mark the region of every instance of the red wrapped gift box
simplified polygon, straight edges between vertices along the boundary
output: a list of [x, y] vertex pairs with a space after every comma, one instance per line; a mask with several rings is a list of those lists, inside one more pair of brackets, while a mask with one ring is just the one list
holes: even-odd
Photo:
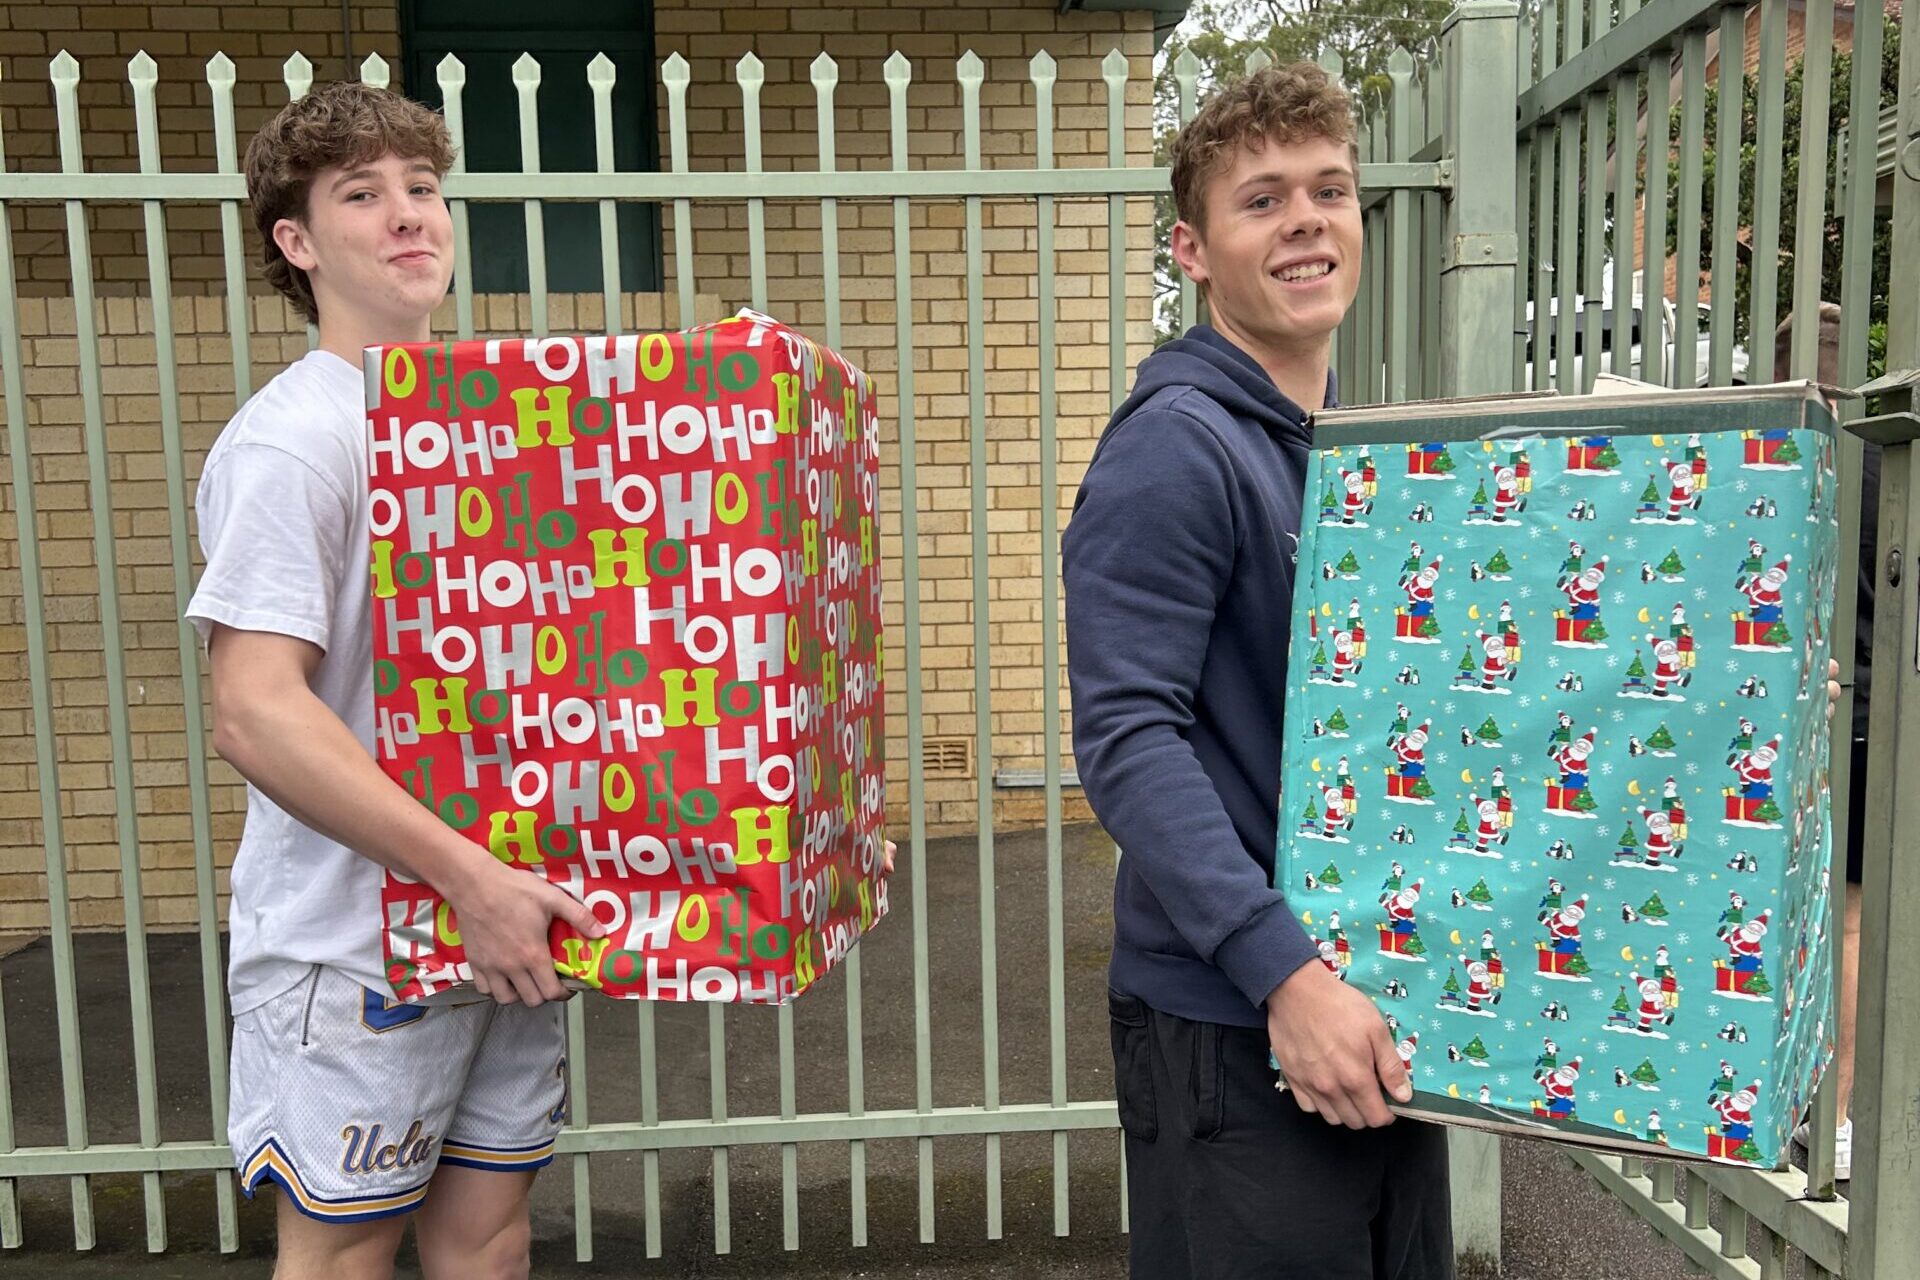
[[[763, 315], [745, 314], [684, 333], [416, 344], [367, 349], [378, 759], [391, 776], [456, 829], [514, 867], [546, 877], [586, 903], [610, 933], [593, 941], [556, 922], [549, 941], [569, 983], [628, 998], [785, 1003], [826, 972], [885, 911], [881, 595], [877, 546], [878, 428], [872, 380], [839, 356]], [[429, 886], [389, 873], [383, 891], [387, 977], [400, 998], [413, 999], [471, 980], [453, 911]]]

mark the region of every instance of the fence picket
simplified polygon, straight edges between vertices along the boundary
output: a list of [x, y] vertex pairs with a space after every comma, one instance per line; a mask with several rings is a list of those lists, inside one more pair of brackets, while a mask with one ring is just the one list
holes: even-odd
[[[542, 75], [540, 64], [531, 54], [523, 53], [511, 66], [511, 77], [517, 100], [522, 173], [530, 175], [542, 173], [538, 119], [538, 91]], [[523, 204], [528, 274], [532, 313], [529, 331], [535, 338], [549, 335], [550, 309], [546, 268], [546, 249], [542, 202], [536, 199], [527, 199]]]
[[[207, 775], [207, 738], [201, 701], [198, 635], [185, 617], [193, 586], [172, 303], [172, 276], [164, 206], [158, 199], [142, 202], [154, 327], [155, 361], [165, 475], [182, 705], [192, 842], [211, 1129], [216, 1140], [227, 1133], [228, 1103], [227, 1018]], [[157, 175], [162, 169], [156, 106], [157, 64], [143, 51], [129, 62], [128, 77], [133, 91], [140, 172]], [[225, 1254], [238, 1250], [237, 1205], [233, 1175], [224, 1171], [214, 1176], [219, 1246]]]
[[1649, 62], [1646, 93], [1647, 146], [1642, 261], [1646, 296], [1647, 326], [1654, 340], [1643, 343], [1643, 380], [1668, 386], [1671, 376], [1666, 350], [1665, 297], [1667, 212], [1672, 141], [1672, 126], [1670, 116], [1673, 50], [1665, 45], [1653, 52]]
[[1697, 382], [1698, 297], [1699, 293], [1702, 227], [1706, 32], [1697, 28], [1686, 32], [1682, 39], [1681, 72], [1682, 79], [1677, 212], [1675, 218], [1675, 284], [1676, 330], [1672, 386], [1691, 387]]
[[[1388, 198], [1387, 229], [1389, 245], [1387, 302], [1385, 318], [1385, 398], [1392, 403], [1409, 399], [1411, 326], [1418, 307], [1413, 286], [1413, 257], [1418, 236], [1411, 191], [1396, 188]], [[1389, 56], [1390, 105], [1387, 112], [1390, 162], [1406, 161], [1413, 151], [1411, 82], [1413, 73], [1413, 57], [1402, 47], [1396, 47]]]
[[[466, 173], [463, 95], [467, 75], [464, 65], [456, 55], [449, 53], [436, 65], [436, 79], [442, 94], [442, 114], [447, 126], [454, 155], [449, 177]], [[474, 335], [472, 270], [456, 266], [453, 276], [457, 337], [469, 341]], [[449, 201], [456, 264], [472, 263], [468, 201], [454, 196]]]
[[[220, 217], [226, 316], [228, 325], [236, 409], [251, 396], [252, 388], [246, 273], [244, 262], [239, 199], [221, 200]], [[210, 94], [216, 145], [216, 169], [220, 174], [238, 175], [239, 167], [232, 94], [236, 81], [235, 66], [225, 53], [217, 53], [205, 65]]]
[[[1752, 253], [1750, 381], [1765, 383], [1774, 380], [1773, 333], [1776, 326], [1782, 180], [1781, 166], [1774, 164], [1755, 164]], [[1756, 155], [1772, 158], [1780, 155], [1783, 143], [1788, 0], [1759, 0], [1758, 89], [1756, 128]]]
[[1802, 100], [1821, 109], [1802, 109], [1797, 191], [1791, 377], [1816, 377], [1819, 327], [1818, 305], [1821, 300], [1828, 182], [1829, 112], [1833, 42], [1834, 0], [1805, 0]]
[[[138, 811], [132, 777], [133, 758], [125, 669], [125, 638], [120, 609], [118, 561], [110, 482], [89, 224], [84, 201], [68, 200], [65, 209], [74, 306], [95, 563], [97, 571], [113, 785], [133, 1037], [139, 1141], [146, 1149], [159, 1145], [157, 1087], [137, 819]], [[79, 64], [63, 50], [50, 65], [58, 118], [60, 161], [63, 173], [84, 171], [78, 98]], [[158, 1172], [142, 1174], [148, 1249], [163, 1252], [166, 1241], [165, 1205]]]
[[[1714, 216], [1711, 232], [1712, 291], [1709, 342], [1709, 380], [1715, 385], [1725, 385], [1732, 381], [1732, 364], [1736, 281], [1743, 268], [1738, 260], [1740, 166], [1715, 163]], [[1744, 61], [1722, 56], [1719, 60], [1718, 102], [1714, 122], [1715, 157], [1741, 154]], [[1737, 5], [1721, 11], [1717, 47], [1721, 50], [1744, 48], [1745, 12]]]

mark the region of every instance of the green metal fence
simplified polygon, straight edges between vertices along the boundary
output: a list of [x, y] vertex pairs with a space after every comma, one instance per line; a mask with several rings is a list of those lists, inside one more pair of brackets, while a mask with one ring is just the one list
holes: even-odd
[[[1030, 65], [1036, 162], [1029, 167], [982, 167], [982, 62], [969, 52], [952, 68], [963, 100], [964, 164], [958, 170], [909, 165], [908, 91], [916, 70], [898, 53], [885, 64], [891, 167], [844, 172], [835, 166], [836, 63], [814, 62], [819, 164], [811, 171], [763, 172], [759, 104], [764, 75], [749, 53], [733, 69], [745, 123], [745, 168], [693, 172], [686, 128], [690, 69], [677, 55], [662, 66], [671, 135], [668, 173], [616, 172], [611, 159], [613, 66], [602, 58], [589, 69], [599, 170], [592, 174], [542, 174], [536, 127], [540, 67], [524, 57], [513, 70], [524, 139], [521, 172], [448, 177], [458, 252], [466, 256], [470, 201], [520, 202], [525, 212], [533, 332], [549, 322], [541, 200], [593, 201], [599, 212], [605, 315], [620, 315], [616, 211], [621, 201], [671, 206], [674, 263], [682, 317], [692, 313], [697, 284], [692, 215], [696, 201], [745, 205], [750, 260], [748, 302], [764, 308], [769, 294], [766, 206], [803, 201], [819, 208], [827, 341], [841, 345], [840, 207], [866, 201], [891, 207], [908, 820], [901, 854], [913, 871], [906, 927], [913, 935], [914, 1106], [869, 1108], [863, 1066], [863, 973], [849, 958], [844, 1108], [801, 1114], [796, 1103], [795, 1016], [778, 1012], [778, 1112], [727, 1113], [728, 1021], [709, 1009], [710, 1114], [699, 1119], [662, 1119], [659, 1108], [658, 1031], [645, 1004], [635, 1008], [641, 1103], [639, 1120], [593, 1123], [585, 1087], [576, 1086], [574, 1121], [559, 1143], [572, 1167], [577, 1253], [590, 1257], [594, 1242], [592, 1152], [642, 1153], [647, 1249], [662, 1242], [660, 1153], [710, 1151], [716, 1251], [730, 1249], [729, 1149], [777, 1147], [782, 1157], [783, 1242], [799, 1248], [798, 1144], [843, 1146], [851, 1175], [851, 1239], [867, 1241], [866, 1142], [916, 1139], [921, 1240], [935, 1236], [934, 1139], [981, 1134], [986, 1142], [986, 1235], [998, 1238], [1003, 1224], [1001, 1136], [1052, 1134], [1054, 1231], [1069, 1226], [1067, 1135], [1117, 1129], [1113, 1102], [1068, 1091], [1062, 942], [1055, 235], [1064, 201], [1108, 203], [1108, 387], [1114, 404], [1125, 394], [1128, 200], [1164, 192], [1166, 170], [1128, 165], [1124, 117], [1128, 62], [1116, 49], [1104, 62], [1106, 167], [1059, 168], [1054, 163], [1056, 63], [1043, 52]], [[60, 172], [14, 173], [0, 165], [0, 337], [57, 1014], [26, 1033], [58, 1039], [65, 1069], [64, 1144], [16, 1146], [0, 1020], [0, 1245], [23, 1243], [16, 1179], [68, 1178], [76, 1248], [92, 1245], [94, 1173], [142, 1175], [148, 1247], [168, 1245], [162, 1173], [205, 1171], [217, 1189], [218, 1240], [237, 1248], [238, 1223], [225, 1131], [226, 1041], [204, 722], [197, 698], [184, 698], [210, 1109], [203, 1137], [162, 1141], [89, 224], [90, 210], [136, 202], [144, 210], [176, 606], [185, 607], [192, 571], [165, 215], [182, 204], [219, 208], [235, 403], [251, 392], [231, 63], [207, 64], [218, 163], [213, 173], [166, 173], [158, 160], [154, 64], [142, 55], [128, 66], [139, 131], [140, 174], [87, 172], [78, 109], [79, 65], [54, 59]], [[1336, 367], [1348, 402], [1589, 384], [1603, 366], [1664, 382], [1731, 381], [1737, 369], [1733, 290], [1716, 288], [1699, 357], [1705, 66], [1714, 41], [1738, 41], [1747, 6], [1718, 0], [1622, 0], [1583, 16], [1582, 0], [1546, 4], [1525, 19], [1510, 0], [1468, 0], [1447, 20], [1438, 58], [1424, 67], [1398, 53], [1386, 101], [1369, 104], [1361, 122], [1367, 254], [1370, 263], [1358, 305], [1337, 336]], [[1001, 1094], [997, 954], [981, 948], [982, 1087], [965, 1105], [934, 1105], [923, 765], [918, 481], [915, 471], [915, 279], [908, 249], [915, 201], [962, 201], [975, 691], [990, 690], [984, 206], [1031, 201], [1036, 216], [1049, 1071], [1045, 1101], [1011, 1101]], [[91, 1143], [10, 205], [46, 201], [66, 211], [131, 998], [139, 1140]], [[1782, 1275], [1790, 1247], [1827, 1273], [1893, 1277], [1920, 1252], [1919, 1046], [1907, 1025], [1887, 1022], [1901, 990], [1911, 992], [1916, 960], [1887, 950], [1920, 922], [1920, 874], [1889, 857], [1893, 831], [1920, 829], [1895, 748], [1870, 780], [1877, 811], [1892, 812], [1871, 837], [1854, 1204], [1861, 1206], [1850, 1247], [1847, 1204], [1831, 1195], [1832, 1100], [1820, 1110], [1813, 1178], [1576, 1157], [1701, 1266], [1721, 1276]], [[1887, 348], [1890, 368], [1920, 366], [1920, 57], [1906, 47], [1891, 145], [1848, 148], [1829, 179], [1829, 120], [1820, 111], [1803, 115], [1794, 252], [1802, 262], [1822, 250], [1824, 202], [1837, 190], [1844, 201], [1843, 381], [1864, 382], [1875, 192], [1890, 182], [1896, 260]], [[1773, 263], [1779, 229], [1787, 0], [1759, 0], [1760, 88], [1755, 139], [1761, 160], [1751, 241], [1753, 260]], [[1920, 667], [1904, 671], [1917, 609], [1883, 566], [1875, 742], [1896, 747], [1920, 687]], [[1638, 360], [1609, 341], [1607, 300], [1631, 297], [1637, 251], [1649, 300], [1661, 295], [1669, 227], [1680, 267], [1669, 345], [1654, 339]], [[1488, 1139], [1455, 1144], [1459, 1243], [1498, 1256], [1498, 1150]], [[979, 911], [983, 937], [997, 925], [991, 697], [976, 696]], [[1747, 269], [1752, 280], [1747, 377], [1771, 375], [1771, 328], [1778, 313], [1773, 271]], [[1834, 0], [1807, 0], [1805, 95], [1823, 101], [1831, 62]], [[1903, 442], [1888, 453], [1883, 554], [1905, 539], [1906, 486], [1920, 482]], [[1877, 143], [1896, 104], [1858, 75], [1846, 119], [1874, 119]], [[1705, 263], [1723, 269], [1741, 256], [1738, 221], [1716, 216]], [[1858, 5], [1849, 31], [1858, 58], [1882, 40], [1881, 0]], [[437, 70], [457, 142], [464, 68], [450, 57]], [[197, 648], [189, 628], [178, 639], [178, 675], [189, 692], [200, 686]], [[475, 333], [475, 296], [464, 272], [455, 278], [458, 337]], [[1819, 274], [1802, 272], [1791, 305], [1804, 318], [1818, 299]], [[568, 1009], [577, 1081], [584, 1078], [584, 1010]], [[1191, 116], [1200, 69], [1177, 67], [1183, 118]], [[1732, 165], [1715, 172], [1716, 211], [1737, 203]], [[1848, 520], [1857, 520], [1858, 447], [1846, 453]], [[1814, 332], [1795, 330], [1793, 373], [1811, 368]], [[296, 57], [285, 68], [289, 95], [311, 84], [311, 66]], [[1873, 429], [1904, 442], [1897, 395]], [[1718, 1236], [1709, 1236], [1709, 1195], [1724, 1201]], [[1740, 114], [1723, 106], [1716, 137], [1730, 137]], [[1749, 1223], [1761, 1231], [1758, 1259], [1746, 1257]], [[1194, 291], [1183, 287], [1180, 315], [1196, 316]], [[361, 69], [378, 84], [386, 66], [371, 57]], [[1835, 759], [1836, 792], [1844, 795], [1845, 759]], [[1738, 85], [1738, 67], [1724, 66], [1722, 85]]]
[[[16, 1179], [68, 1178], [75, 1248], [94, 1246], [92, 1174], [140, 1174], [149, 1249], [168, 1247], [161, 1174], [206, 1170], [215, 1182], [220, 1247], [238, 1247], [238, 1217], [226, 1131], [226, 1033], [204, 717], [197, 697], [184, 697], [210, 1106], [201, 1138], [162, 1141], [128, 702], [89, 217], [98, 207], [137, 203], [144, 212], [177, 611], [184, 609], [193, 579], [165, 217], [178, 206], [207, 203], [219, 208], [235, 405], [252, 392], [232, 62], [220, 55], [206, 65], [218, 154], [215, 173], [165, 173], [159, 162], [155, 63], [142, 54], [127, 66], [141, 143], [139, 174], [89, 172], [81, 143], [78, 63], [61, 53], [50, 68], [59, 126], [59, 173], [0, 172], [0, 344], [46, 873], [56, 1008], [55, 1025], [25, 1032], [58, 1038], [63, 1066], [65, 1143], [38, 1147], [16, 1145], [4, 1041], [0, 1039], [0, 1245], [23, 1244]], [[838, 210], [849, 201], [887, 202], [893, 214], [901, 544], [908, 825], [902, 855], [915, 870], [905, 927], [913, 930], [914, 1106], [882, 1111], [865, 1105], [860, 954], [846, 962], [846, 1106], [808, 1115], [796, 1111], [795, 1009], [778, 1011], [778, 1113], [738, 1117], [727, 1112], [728, 1015], [709, 1008], [710, 1115], [697, 1119], [661, 1119], [655, 1010], [635, 1006], [642, 1111], [638, 1122], [591, 1122], [581, 1002], [568, 1008], [575, 1085], [573, 1122], [558, 1144], [572, 1171], [578, 1254], [590, 1257], [595, 1233], [588, 1156], [602, 1152], [642, 1152], [647, 1250], [657, 1256], [662, 1245], [661, 1151], [710, 1150], [715, 1251], [731, 1249], [729, 1149], [776, 1145], [781, 1154], [784, 1244], [799, 1247], [798, 1144], [833, 1143], [848, 1151], [853, 1244], [866, 1243], [865, 1143], [907, 1137], [918, 1141], [920, 1239], [935, 1235], [934, 1138], [985, 1135], [986, 1236], [1002, 1235], [1002, 1135], [1052, 1133], [1055, 1232], [1068, 1231], [1068, 1133], [1118, 1129], [1112, 1099], [1068, 1096], [1061, 907], [1061, 787], [1058, 679], [1045, 681], [1049, 1087], [1045, 1101], [1010, 1101], [1001, 1095], [997, 954], [981, 948], [983, 1089], [974, 1103], [934, 1105], [925, 851], [918, 504], [911, 209], [916, 200], [964, 202], [974, 689], [991, 688], [984, 327], [983, 207], [990, 201], [1031, 201], [1037, 216], [1041, 544], [1057, 548], [1055, 228], [1063, 200], [1107, 202], [1111, 397], [1116, 404], [1127, 386], [1127, 200], [1166, 190], [1165, 170], [1126, 166], [1127, 59], [1116, 49], [1104, 60], [1106, 168], [1054, 167], [1056, 62], [1043, 52], [1030, 65], [1036, 162], [1029, 168], [983, 168], [981, 154], [983, 61], [967, 52], [952, 69], [963, 101], [963, 168], [910, 168], [908, 95], [915, 69], [897, 52], [885, 65], [892, 166], [851, 172], [835, 168], [835, 61], [823, 54], [811, 67], [818, 105], [818, 165], [813, 171], [762, 171], [761, 62], [749, 52], [733, 68], [744, 120], [745, 166], [736, 172], [693, 172], [688, 158], [688, 64], [676, 54], [661, 67], [669, 114], [670, 165], [664, 174], [613, 170], [610, 61], [590, 65], [598, 173], [543, 174], [538, 151], [539, 64], [525, 56], [513, 68], [523, 143], [520, 174], [451, 173], [447, 182], [459, 258], [469, 257], [468, 210], [474, 200], [518, 202], [524, 209], [533, 333], [546, 334], [550, 317], [541, 201], [591, 201], [598, 207], [605, 315], [619, 316], [617, 206], [625, 200], [670, 205], [680, 315], [695, 311], [694, 202], [744, 204], [748, 228], [750, 304], [768, 307], [767, 203], [817, 204], [828, 345], [842, 346]], [[137, 1080], [138, 1141], [111, 1145], [90, 1140], [59, 777], [63, 743], [55, 729], [45, 582], [36, 528], [35, 471], [9, 205], [53, 201], [65, 209], [100, 613]], [[991, 938], [996, 927], [992, 699], [976, 696], [980, 930]], [[1436, 163], [1369, 164], [1363, 179], [1376, 192], [1440, 189], [1445, 171]], [[449, 129], [460, 142], [465, 69], [451, 56], [437, 67]], [[1041, 579], [1045, 670], [1059, 672], [1057, 576]], [[179, 627], [177, 669], [186, 691], [200, 688], [200, 660], [192, 630]], [[456, 273], [457, 336], [475, 335], [475, 300], [467, 273]], [[306, 93], [312, 65], [296, 55], [284, 68], [288, 96]], [[362, 64], [361, 78], [382, 85], [389, 72], [377, 55]]]

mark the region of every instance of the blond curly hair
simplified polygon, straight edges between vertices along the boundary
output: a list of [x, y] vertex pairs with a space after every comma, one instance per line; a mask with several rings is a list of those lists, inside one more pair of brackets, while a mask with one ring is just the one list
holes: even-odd
[[1352, 103], [1345, 89], [1318, 65], [1301, 60], [1285, 66], [1266, 68], [1218, 90], [1181, 130], [1171, 147], [1171, 184], [1178, 217], [1202, 235], [1205, 229], [1205, 189], [1209, 180], [1231, 164], [1240, 147], [1261, 145], [1269, 139], [1282, 145], [1320, 139], [1347, 144], [1358, 171]]

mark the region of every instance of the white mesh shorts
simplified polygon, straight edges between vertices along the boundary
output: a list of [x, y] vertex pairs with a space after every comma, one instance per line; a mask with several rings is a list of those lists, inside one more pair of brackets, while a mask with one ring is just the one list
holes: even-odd
[[352, 1222], [408, 1212], [423, 1200], [435, 1169], [442, 1164], [506, 1171], [538, 1169], [549, 1162], [567, 1111], [566, 1045], [561, 1004], [503, 1006], [485, 998], [463, 1004], [397, 1005], [333, 968], [317, 965], [298, 985], [234, 1020], [229, 1140], [248, 1196], [264, 1179], [278, 1182], [298, 1209], [323, 1221]]

